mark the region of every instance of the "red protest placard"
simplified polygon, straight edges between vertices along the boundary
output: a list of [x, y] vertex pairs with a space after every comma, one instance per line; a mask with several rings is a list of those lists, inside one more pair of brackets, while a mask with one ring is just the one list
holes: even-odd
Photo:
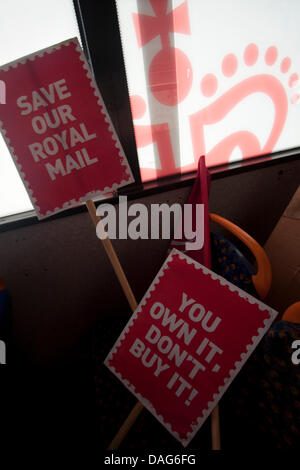
[[106, 359], [105, 364], [159, 421], [186, 447], [204, 422], [271, 324], [278, 313], [179, 251], [173, 249]]
[[114, 190], [133, 181], [131, 171], [102, 99], [79, 44], [75, 38], [25, 57], [0, 68], [0, 78], [6, 85], [6, 103], [0, 107], [0, 129], [39, 218], [43, 218], [76, 205], [100, 195]]

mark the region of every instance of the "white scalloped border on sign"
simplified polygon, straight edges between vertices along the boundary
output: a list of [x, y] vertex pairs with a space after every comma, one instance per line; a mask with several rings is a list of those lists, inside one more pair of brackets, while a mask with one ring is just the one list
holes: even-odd
[[[105, 366], [115, 375], [158, 420], [170, 433], [186, 447], [190, 442], [219, 401], [239, 371], [256, 347], [266, 331], [268, 330], [276, 316], [277, 312], [252, 296], [229, 282], [225, 279], [176, 249], [172, 250], [135, 311], [109, 353], [104, 362]], [[210, 275], [213, 280], [218, 280], [222, 286], [229, 288], [229, 290], [235, 293], [252, 304], [256, 304], [262, 312], [267, 310], [270, 318], [266, 318], [261, 324], [265, 325], [257, 329], [257, 335], [253, 336], [250, 343], [246, 345], [245, 350], [240, 356], [240, 360], [236, 361], [233, 368], [229, 372], [228, 377], [225, 377], [222, 385], [218, 387], [218, 392], [213, 395], [211, 401], [208, 401], [206, 408], [202, 410], [202, 415], [195, 418], [197, 425], [190, 424], [191, 431], [186, 434], [184, 439], [180, 438], [179, 434], [173, 430], [171, 423], [166, 423], [164, 417], [158, 414], [152, 403], [148, 399], [137, 392], [134, 385], [129, 383], [127, 379], [110, 364], [110, 362], [126, 337], [142, 309], [147, 303], [166, 271], [172, 261], [174, 256], [177, 256], [188, 264], [192, 265], [196, 270], [200, 270], [206, 275]]]
[[0, 70], [7, 71], [11, 68], [16, 68], [20, 65], [24, 65], [29, 61], [33, 61], [38, 57], [43, 57], [45, 53], [50, 54], [58, 50], [63, 46], [67, 47], [74, 43], [75, 49], [79, 54], [79, 59], [83, 63], [82, 67], [87, 72], [86, 75], [90, 81], [90, 85], [94, 92], [101, 113], [105, 115], [105, 120], [112, 139], [115, 143], [115, 147], [119, 150], [118, 154], [120, 159], [121, 166], [125, 166], [128, 179], [121, 180], [120, 183], [115, 183], [110, 186], [105, 186], [103, 189], [90, 192], [84, 195], [77, 200], [73, 199], [64, 202], [61, 207], [56, 207], [52, 210], [48, 210], [46, 214], [42, 214], [38, 205], [37, 200], [24, 172], [22, 170], [22, 166], [19, 162], [18, 156], [15, 153], [14, 147], [10, 144], [10, 140], [7, 136], [7, 130], [5, 129], [3, 121], [0, 120], [0, 130], [3, 137], [10, 152], [15, 165], [25, 187], [39, 220], [46, 218], [72, 207], [77, 206], [89, 200], [117, 190], [119, 188], [134, 182], [134, 179], [128, 162], [116, 132], [114, 128], [96, 83], [92, 75], [82, 49], [77, 38], [72, 38], [62, 42], [11, 62], [0, 67]]

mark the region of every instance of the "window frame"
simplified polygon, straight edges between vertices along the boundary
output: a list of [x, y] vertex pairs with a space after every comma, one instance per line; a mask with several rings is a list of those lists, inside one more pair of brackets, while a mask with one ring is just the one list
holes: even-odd
[[[126, 195], [129, 201], [134, 200], [164, 192], [171, 191], [183, 187], [192, 186], [196, 176], [196, 171], [193, 172], [170, 176], [156, 180], [146, 182], [139, 185], [132, 184], [124, 187], [117, 191], [114, 196], [96, 202], [96, 206], [104, 202], [107, 204], [118, 204], [118, 199], [119, 195]], [[221, 166], [211, 167], [209, 169], [212, 181], [219, 179], [228, 177], [274, 166], [279, 166], [283, 163], [292, 163], [300, 158], [300, 148], [295, 148], [288, 151], [282, 151], [272, 154], [272, 160], [266, 155], [250, 158], [244, 161], [244, 165], [240, 165], [239, 162]], [[49, 222], [66, 217], [86, 212], [86, 208], [83, 203], [81, 206], [75, 207], [63, 212], [58, 213], [49, 218], [38, 220], [34, 210], [0, 218], [0, 233], [28, 226]]]
[[[127, 195], [129, 200], [136, 199], [153, 194], [191, 185], [196, 175], [196, 171], [174, 175], [146, 182], [141, 182], [135, 138], [124, 62], [119, 28], [116, 5], [114, 0], [102, 2], [95, 0], [73, 0], [79, 30], [84, 51], [89, 62], [101, 93], [134, 175], [135, 182], [118, 190], [112, 198], [104, 198], [105, 202], [116, 203], [118, 194]], [[240, 173], [295, 160], [300, 157], [300, 147], [284, 150], [270, 154], [261, 155], [238, 162], [208, 168], [213, 179], [222, 178]], [[34, 210], [6, 216], [0, 218], [0, 232], [28, 225], [45, 222], [85, 211], [85, 205], [68, 210], [41, 221], [36, 218]], [[99, 19], [97, 23], [94, 18]]]

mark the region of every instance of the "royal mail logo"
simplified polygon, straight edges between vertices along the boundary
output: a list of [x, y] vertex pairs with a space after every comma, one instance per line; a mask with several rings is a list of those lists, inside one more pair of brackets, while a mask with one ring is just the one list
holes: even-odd
[[6, 104], [6, 85], [4, 81], [2, 80], [0, 80], [0, 104]]

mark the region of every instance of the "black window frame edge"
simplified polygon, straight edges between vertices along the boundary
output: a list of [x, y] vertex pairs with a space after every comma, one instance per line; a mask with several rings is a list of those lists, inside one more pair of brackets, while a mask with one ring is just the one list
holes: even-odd
[[134, 133], [133, 122], [129, 98], [129, 94], [124, 60], [116, 5], [114, 0], [105, 1], [99, 2], [99, 0], [73, 0], [74, 7], [84, 52], [89, 63], [101, 94], [130, 166], [135, 180], [134, 186], [141, 184], [141, 178]]

